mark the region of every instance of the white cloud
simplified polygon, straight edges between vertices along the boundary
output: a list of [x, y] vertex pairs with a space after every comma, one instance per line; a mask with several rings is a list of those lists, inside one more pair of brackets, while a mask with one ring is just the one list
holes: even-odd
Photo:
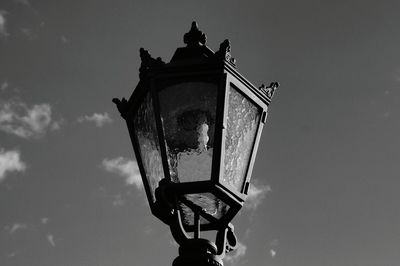
[[271, 248], [270, 248], [269, 252], [271, 257], [273, 258], [278, 255], [276, 254], [278, 253], [276, 249], [277, 248], [279, 244], [279, 240], [277, 239], [273, 239], [270, 243]]
[[116, 157], [118, 158], [110, 159], [104, 159], [101, 165], [105, 168], [104, 169], [110, 172], [115, 173], [121, 176], [121, 177], [125, 178], [126, 183], [130, 185], [135, 185], [138, 189], [142, 189], [144, 187], [143, 186], [139, 170], [136, 161], [127, 159], [128, 158], [120, 157]]
[[0, 102], [0, 130], [23, 138], [38, 137], [42, 136], [48, 130], [54, 128], [56, 122], [52, 122], [52, 113], [51, 106], [45, 103], [41, 104], [36, 104], [32, 106], [27, 106], [24, 102], [9, 101], [7, 102]]
[[46, 237], [51, 246], [53, 247], [57, 246], [55, 244], [54, 236], [52, 234], [48, 234]]
[[21, 172], [25, 171], [26, 167], [25, 163], [21, 161], [19, 151], [15, 150], [13, 150], [5, 151], [4, 149], [0, 149], [0, 182], [4, 180], [6, 178], [6, 174], [9, 172]]
[[272, 258], [276, 256], [277, 254], [277, 253], [274, 249], [270, 249], [270, 254]]
[[27, 229], [27, 225], [26, 224], [14, 223], [9, 230], [9, 234], [13, 234], [17, 231], [20, 230]]
[[87, 115], [79, 117], [77, 120], [81, 123], [88, 121], [89, 122], [94, 122], [97, 127], [101, 127], [105, 124], [107, 123], [111, 123], [112, 121], [108, 113], [105, 112], [104, 114], [98, 113], [94, 113], [93, 115], [89, 116]]
[[0, 10], [0, 39], [2, 38], [6, 38], [10, 35], [9, 34], [6, 27], [7, 21], [6, 16], [8, 12], [4, 10]]
[[251, 209], [256, 209], [261, 203], [269, 192], [273, 191], [272, 190], [270, 186], [264, 186], [258, 187], [254, 185], [251, 185], [246, 199], [245, 206], [246, 208]]
[[225, 261], [230, 263], [231, 266], [236, 266], [240, 259], [245, 256], [247, 248], [247, 246], [240, 242], [237, 243], [237, 247], [234, 251], [230, 251], [233, 253], [232, 254], [228, 253], [225, 257], [224, 259]]
[[9, 86], [9, 83], [6, 81], [4, 81], [0, 86], [0, 91], [4, 92]]

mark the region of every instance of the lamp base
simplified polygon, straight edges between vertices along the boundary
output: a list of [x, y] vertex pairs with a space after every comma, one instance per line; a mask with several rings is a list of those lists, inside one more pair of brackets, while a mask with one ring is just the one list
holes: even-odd
[[188, 239], [184, 244], [179, 247], [179, 255], [174, 261], [172, 265], [175, 266], [223, 266], [222, 259], [217, 255], [217, 248], [215, 244], [205, 239]]

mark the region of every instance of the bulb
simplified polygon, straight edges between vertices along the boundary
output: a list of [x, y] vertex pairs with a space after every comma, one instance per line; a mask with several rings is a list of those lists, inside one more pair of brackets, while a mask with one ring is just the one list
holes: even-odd
[[209, 127], [206, 123], [202, 123], [204, 124], [199, 125], [197, 129], [198, 135], [198, 144], [199, 142], [198, 151], [201, 152], [207, 150], [207, 144], [209, 140], [208, 132], [209, 128]]

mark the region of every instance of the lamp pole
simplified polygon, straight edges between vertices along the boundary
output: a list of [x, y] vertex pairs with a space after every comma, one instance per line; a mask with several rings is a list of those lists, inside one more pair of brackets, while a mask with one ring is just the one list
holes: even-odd
[[[206, 46], [206, 35], [198, 28], [197, 23], [193, 22], [190, 31], [184, 35], [185, 46], [177, 49], [170, 62], [166, 63], [160, 58], [153, 58], [146, 49], [140, 48], [141, 65], [139, 71], [140, 80], [129, 99], [113, 99], [122, 117], [126, 121], [152, 214], [170, 227], [172, 235], [179, 245], [179, 256], [173, 261], [173, 266], [222, 266], [225, 254], [235, 249], [237, 241], [231, 221], [241, 208], [249, 191], [251, 174], [263, 127], [266, 122], [268, 109], [275, 91], [280, 84], [273, 82], [267, 87], [263, 85], [255, 87], [237, 71], [235, 61], [231, 54], [230, 42], [226, 40], [221, 43], [219, 50], [215, 52]], [[202, 231], [216, 231], [215, 242], [199, 237]]]

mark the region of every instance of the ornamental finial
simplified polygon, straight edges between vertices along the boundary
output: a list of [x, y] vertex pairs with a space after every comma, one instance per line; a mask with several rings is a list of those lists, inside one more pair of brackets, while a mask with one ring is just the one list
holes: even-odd
[[157, 59], [155, 59], [153, 58], [148, 51], [143, 48], [140, 48], [140, 51], [141, 65], [139, 69], [139, 77], [142, 78], [147, 70], [151, 67], [157, 66], [161, 66], [165, 64], [159, 56]]
[[116, 104], [117, 108], [120, 113], [120, 115], [124, 118], [125, 118], [127, 110], [128, 110], [128, 101], [124, 98], [121, 99], [121, 100], [117, 98], [113, 98], [112, 101], [112, 102]]
[[265, 87], [265, 85], [263, 84], [258, 88], [266, 95], [269, 100], [271, 100], [273, 96], [275, 91], [279, 86], [280, 84], [277, 82], [271, 82], [269, 86], [270, 87]]
[[215, 54], [217, 58], [223, 59], [229, 62], [234, 66], [236, 65], [236, 61], [231, 55], [231, 48], [230, 41], [227, 39], [220, 44], [220, 48], [219, 49]]
[[197, 23], [194, 21], [193, 20], [190, 31], [188, 32], [184, 35], [184, 43], [188, 46], [194, 46], [205, 45], [206, 41], [206, 36], [203, 32], [199, 30]]

